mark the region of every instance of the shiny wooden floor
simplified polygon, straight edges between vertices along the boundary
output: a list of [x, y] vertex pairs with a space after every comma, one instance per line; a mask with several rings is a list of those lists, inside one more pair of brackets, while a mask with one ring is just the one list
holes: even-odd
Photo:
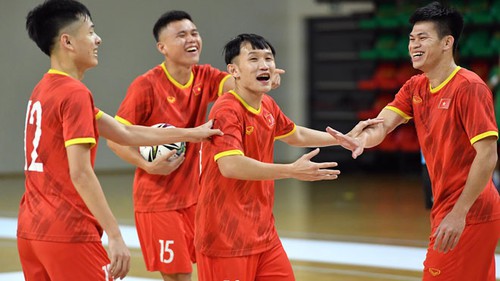
[[[429, 229], [429, 211], [425, 209], [421, 181], [419, 173], [391, 174], [344, 174], [338, 180], [330, 182], [305, 183], [292, 180], [281, 180], [276, 182], [276, 197], [275, 212], [277, 227], [281, 237], [313, 239], [422, 247], [426, 246]], [[386, 281], [390, 280], [409, 281], [420, 280], [421, 272], [415, 271], [326, 263], [292, 261], [297, 280], [310, 281]], [[131, 171], [123, 171], [115, 173], [98, 174], [110, 205], [120, 224], [133, 225], [133, 212], [131, 194], [131, 188], [133, 175]], [[23, 191], [23, 178], [18, 176], [0, 176], [0, 217], [16, 217], [19, 200]], [[18, 260], [15, 239], [0, 239], [0, 272], [20, 271], [21, 267]], [[132, 266], [129, 276], [144, 277], [160, 280], [158, 273], [146, 272], [140, 250], [132, 249]], [[197, 280], [195, 270], [193, 280]]]

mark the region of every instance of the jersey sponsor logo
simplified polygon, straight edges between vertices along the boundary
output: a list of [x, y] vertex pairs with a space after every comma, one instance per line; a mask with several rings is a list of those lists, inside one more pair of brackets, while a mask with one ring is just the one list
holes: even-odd
[[168, 96], [167, 99], [168, 102], [171, 103], [175, 103], [176, 99], [176, 98], [172, 96]]
[[269, 127], [273, 127], [275, 124], [275, 120], [273, 116], [270, 112], [266, 112], [265, 111], [264, 116], [268, 123]]
[[414, 102], [412, 103], [418, 104], [422, 103], [422, 98], [420, 96], [416, 95], [414, 95], [412, 101]]
[[438, 105], [438, 109], [448, 109], [451, 103], [451, 98], [442, 98], [439, 103]]
[[437, 276], [441, 274], [441, 271], [439, 269], [433, 268], [429, 268], [428, 270], [431, 275], [433, 276]]
[[248, 135], [252, 134], [254, 130], [254, 127], [252, 126], [247, 126], [245, 130], [245, 133]]

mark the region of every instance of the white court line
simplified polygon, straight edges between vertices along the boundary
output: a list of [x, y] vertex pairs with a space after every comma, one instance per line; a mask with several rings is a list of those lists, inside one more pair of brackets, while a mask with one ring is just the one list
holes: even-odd
[[[361, 243], [342, 242], [319, 240], [314, 240], [287, 238], [282, 237], [281, 240], [290, 260], [340, 264], [374, 267], [414, 271], [422, 271], [423, 267], [423, 262], [426, 252], [426, 248]], [[15, 239], [16, 237], [17, 220], [14, 218], [4, 218], [0, 217], [0, 238]], [[126, 244], [131, 248], [139, 248], [139, 243], [136, 231], [134, 226], [129, 226], [119, 225]], [[500, 255], [496, 253], [496, 267], [497, 269], [496, 278], [500, 278]], [[105, 234], [103, 238], [103, 243], [107, 245], [107, 237]], [[0, 279], [2, 281], [8, 279]]]
[[[0, 273], [0, 281], [24, 281], [24, 277], [22, 272], [10, 272], [6, 273]], [[137, 277], [136, 277], [126, 276], [125, 281], [159, 281], [160, 279], [139, 278]]]

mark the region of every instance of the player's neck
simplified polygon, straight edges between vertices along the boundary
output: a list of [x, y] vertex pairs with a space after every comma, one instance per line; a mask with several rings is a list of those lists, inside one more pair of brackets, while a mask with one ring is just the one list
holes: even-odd
[[450, 60], [442, 61], [435, 67], [431, 70], [425, 73], [429, 80], [429, 82], [432, 88], [438, 87], [442, 83], [451, 75], [456, 68], [457, 66], [453, 59]]
[[242, 87], [238, 87], [238, 85], [236, 85], [234, 90], [248, 105], [257, 110], [261, 109], [260, 108], [262, 99], [265, 93], [260, 93], [248, 90], [248, 89]]
[[192, 69], [192, 65], [186, 66], [172, 63], [167, 60], [165, 62], [165, 66], [170, 76], [181, 85], [184, 85], [190, 81]]
[[73, 61], [64, 59], [57, 55], [52, 55], [50, 60], [51, 62], [51, 68], [65, 73], [74, 78], [78, 80], [82, 80], [83, 79], [85, 70], [79, 69], [75, 64]]

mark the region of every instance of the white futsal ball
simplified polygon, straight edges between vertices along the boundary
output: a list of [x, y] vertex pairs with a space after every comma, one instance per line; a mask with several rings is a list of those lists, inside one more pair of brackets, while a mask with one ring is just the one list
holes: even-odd
[[[172, 160], [178, 157], [185, 152], [186, 148], [185, 142], [175, 142], [177, 143], [166, 144], [155, 146], [140, 146], [139, 151], [144, 159], [150, 162], [154, 161], [159, 156], [166, 154], [172, 150], [176, 149], [178, 151], [168, 160]], [[164, 123], [159, 123], [150, 127], [164, 128], [173, 127], [175, 126], [168, 124]]]

